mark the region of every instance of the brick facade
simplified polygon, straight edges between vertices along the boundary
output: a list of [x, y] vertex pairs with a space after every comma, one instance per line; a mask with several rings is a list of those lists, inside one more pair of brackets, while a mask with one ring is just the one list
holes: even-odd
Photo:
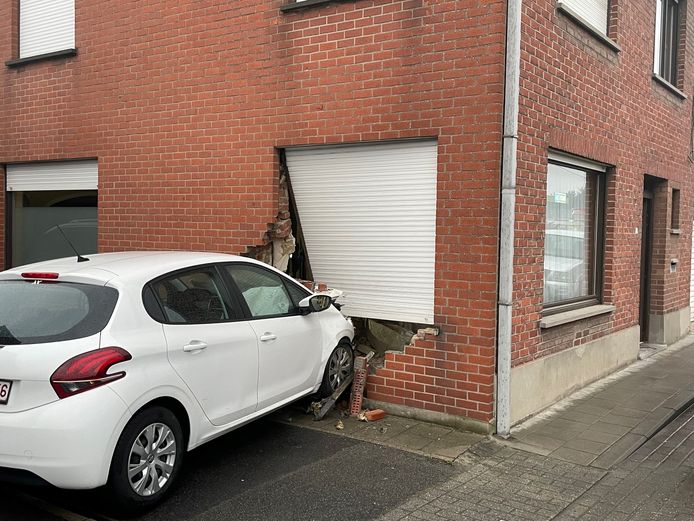
[[[216, 1], [132, 1], [76, 0], [76, 56], [3, 68], [0, 74], [0, 164], [46, 160], [99, 158], [99, 250], [184, 249], [245, 253], [265, 244], [286, 218], [278, 150], [291, 145], [351, 143], [426, 137], [438, 138], [435, 316], [440, 336], [422, 335], [402, 353], [388, 353], [385, 364], [368, 382], [369, 398], [490, 423], [494, 416], [497, 277], [506, 5], [504, 0], [422, 0], [333, 2], [282, 12], [280, 0], [239, 4]], [[688, 160], [691, 98], [684, 100], [651, 79], [654, 6], [650, 0], [611, 1], [609, 34], [623, 49], [617, 53], [556, 9], [555, 0], [524, 0], [514, 302], [513, 362], [515, 366], [638, 324], [640, 222], [644, 174], [665, 178], [666, 197], [672, 187], [681, 189], [681, 235], [668, 234], [654, 242], [652, 311], [662, 313], [687, 306], [692, 210], [692, 165]], [[549, 147], [615, 166], [608, 174], [603, 300], [616, 306], [616, 312], [546, 331], [541, 330], [547, 156]], [[0, 49], [6, 60], [17, 57], [17, 1], [0, 4]], [[681, 40], [686, 49], [681, 88], [690, 93], [694, 44], [691, 32]], [[679, 258], [678, 271], [670, 273], [670, 257]]]
[[[694, 167], [687, 157], [690, 152], [691, 98], [684, 99], [652, 79], [655, 1], [611, 2], [609, 36], [622, 48], [619, 53], [556, 8], [554, 0], [525, 0], [523, 11], [518, 190], [514, 300], [513, 364], [519, 365], [542, 356], [585, 343], [639, 323], [639, 296], [642, 200], [645, 174], [664, 180], [655, 199], [650, 312], [660, 315], [689, 306], [688, 297]], [[547, 157], [550, 147], [614, 166], [607, 174], [603, 303], [615, 305], [615, 313], [544, 331], [538, 325], [542, 310], [543, 266]], [[690, 88], [694, 78], [694, 34], [685, 35], [686, 21], [682, 20], [681, 56], [682, 70], [678, 88]], [[680, 218], [683, 228], [680, 236], [669, 233], [671, 188], [681, 188]], [[675, 257], [680, 260], [676, 273], [670, 273], [670, 260]]]
[[[395, 402], [488, 420], [492, 414], [496, 273], [505, 7], [504, 1], [424, 2], [412, 0], [389, 2], [361, 1], [312, 6], [283, 14], [281, 1], [230, 4], [218, 1], [76, 1], [76, 57], [32, 63], [0, 71], [1, 99], [0, 163], [97, 157], [99, 161], [99, 251], [134, 249], [194, 249], [241, 253], [264, 243], [279, 210], [277, 149], [288, 145], [358, 142], [436, 136], [439, 144], [437, 239], [436, 321], [443, 329], [433, 353], [410, 353], [408, 367], [426, 374], [419, 387], [403, 389], [399, 379], [370, 389], [372, 394]], [[0, 5], [2, 56], [16, 58], [13, 1]]]

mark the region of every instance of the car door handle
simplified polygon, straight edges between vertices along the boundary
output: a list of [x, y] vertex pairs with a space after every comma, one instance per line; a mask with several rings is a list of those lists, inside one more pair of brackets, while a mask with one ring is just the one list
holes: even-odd
[[260, 341], [265, 342], [271, 341], [276, 339], [278, 337], [274, 334], [269, 332], [267, 332], [260, 336]]
[[183, 351], [186, 352], [197, 352], [202, 350], [208, 347], [207, 343], [200, 341], [194, 340], [190, 342], [190, 343], [183, 346]]

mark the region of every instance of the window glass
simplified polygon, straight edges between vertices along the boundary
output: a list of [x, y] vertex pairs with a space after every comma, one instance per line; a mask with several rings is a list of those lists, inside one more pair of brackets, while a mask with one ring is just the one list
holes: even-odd
[[677, 72], [678, 64], [679, 28], [679, 0], [656, 0], [656, 6], [654, 48], [654, 72], [670, 83], [676, 85], [678, 78]]
[[671, 230], [679, 230], [680, 226], [680, 189], [672, 189], [671, 214]]
[[221, 285], [214, 270], [208, 268], [189, 271], [175, 274], [170, 277], [158, 280], [153, 285], [154, 292], [162, 305], [168, 323], [210, 323], [223, 321], [229, 319], [229, 313], [220, 291]]
[[250, 265], [231, 265], [226, 268], [242, 295], [251, 313], [254, 318], [270, 316], [284, 315], [297, 312], [297, 306], [292, 302], [281, 276], [262, 268]]
[[12, 265], [16, 266], [51, 259], [74, 256], [74, 252], [70, 244], [82, 255], [97, 253], [97, 191], [65, 191], [25, 191], [11, 192], [11, 241]]
[[598, 204], [599, 174], [576, 168], [550, 163], [548, 167], [544, 266], [544, 301], [547, 306], [596, 296], [596, 240], [597, 226], [596, 211]]
[[306, 289], [295, 284], [287, 283], [286, 286], [293, 303], [297, 308], [300, 302], [300, 301], [309, 296], [310, 292]]
[[118, 297], [118, 292], [114, 288], [85, 284], [46, 282], [8, 281], [0, 283], [0, 345], [45, 343], [78, 339], [93, 335], [101, 331], [107, 324], [114, 310]]

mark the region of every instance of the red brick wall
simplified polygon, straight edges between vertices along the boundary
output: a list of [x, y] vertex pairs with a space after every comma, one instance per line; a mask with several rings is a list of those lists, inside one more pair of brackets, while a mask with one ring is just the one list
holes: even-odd
[[[688, 297], [694, 169], [688, 160], [691, 99], [682, 100], [652, 79], [655, 2], [648, 0], [612, 1], [609, 33], [622, 48], [618, 54], [557, 10], [555, 0], [526, 0], [523, 4], [520, 128], [514, 302], [513, 364], [518, 365], [539, 357], [639, 324], [639, 288], [640, 242], [641, 217], [644, 175], [648, 174], [668, 180], [663, 185], [667, 196], [673, 187], [681, 189], [680, 216], [682, 235], [669, 234], [670, 203], [655, 208], [662, 222], [668, 226], [654, 242], [652, 313], [662, 314], [688, 306]], [[550, 147], [610, 164], [616, 167], [608, 174], [604, 274], [604, 303], [616, 305], [616, 311], [612, 314], [543, 331], [539, 327], [543, 293], [543, 261], [547, 158]], [[681, 40], [686, 49], [681, 86], [690, 96], [694, 69], [694, 33]], [[669, 273], [670, 257], [681, 261], [676, 273]]]
[[[443, 333], [423, 351], [411, 350], [405, 355], [413, 376], [397, 373], [389, 359], [380, 380], [369, 385], [370, 397], [489, 421], [492, 415], [497, 243], [505, 7], [504, 0], [394, 1], [357, 0], [280, 13], [281, 0], [230, 3], [218, 0], [138, 1], [85, 0], [77, 2], [76, 57], [28, 64], [0, 71], [0, 163], [90, 157], [99, 158], [99, 249], [200, 249], [238, 253], [262, 243], [278, 212], [278, 164], [276, 148], [289, 145], [351, 142], [437, 136], [439, 144], [435, 317]], [[5, 59], [16, 58], [10, 2], [0, 3], [0, 49]]]

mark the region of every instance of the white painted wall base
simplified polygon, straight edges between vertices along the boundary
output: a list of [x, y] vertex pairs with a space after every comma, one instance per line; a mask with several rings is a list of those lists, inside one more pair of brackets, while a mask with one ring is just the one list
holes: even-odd
[[676, 342], [683, 337], [689, 332], [691, 312], [689, 306], [663, 315], [649, 315], [649, 337], [648, 342], [652, 344], [661, 344], [670, 345]]
[[382, 409], [388, 413], [397, 416], [453, 427], [462, 431], [468, 431], [483, 434], [491, 434], [493, 431], [493, 426], [489, 423], [461, 416], [444, 413], [435, 412], [422, 409], [373, 400], [365, 399], [363, 404], [370, 409]]
[[566, 350], [513, 368], [511, 372], [511, 423], [515, 424], [548, 407], [560, 399], [581, 388], [635, 361], [638, 357], [640, 340], [639, 327], [634, 326], [587, 344]]

